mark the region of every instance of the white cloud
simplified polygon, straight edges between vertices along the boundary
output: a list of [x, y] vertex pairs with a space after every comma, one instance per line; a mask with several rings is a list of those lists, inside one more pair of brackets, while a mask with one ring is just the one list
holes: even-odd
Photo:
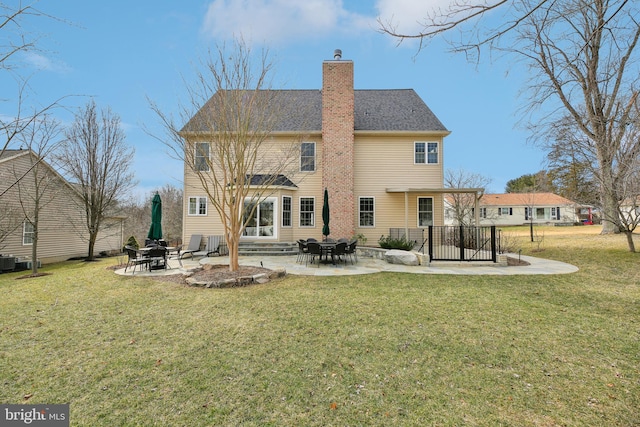
[[31, 66], [39, 70], [56, 72], [61, 73], [66, 73], [70, 71], [70, 67], [63, 63], [52, 61], [51, 59], [39, 54], [32, 52], [25, 52], [24, 57], [25, 61]]
[[450, 0], [377, 0], [376, 7], [380, 19], [383, 23], [392, 25], [399, 32], [407, 34], [413, 34], [419, 32], [426, 17], [432, 15], [434, 11], [439, 9], [446, 10], [453, 2]]
[[342, 0], [215, 0], [210, 3], [204, 20], [203, 31], [212, 37], [226, 39], [242, 36], [246, 41], [277, 43], [284, 43], [305, 39], [322, 37], [339, 32], [342, 33], [367, 28], [372, 29], [375, 17], [369, 17], [348, 11], [344, 9]]

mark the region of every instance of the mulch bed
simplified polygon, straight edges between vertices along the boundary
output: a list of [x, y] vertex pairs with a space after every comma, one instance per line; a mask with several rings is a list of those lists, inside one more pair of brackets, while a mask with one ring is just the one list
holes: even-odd
[[[260, 267], [246, 266], [242, 266], [236, 271], [229, 271], [229, 265], [207, 265], [206, 268], [201, 269], [189, 276], [181, 274], [151, 276], [155, 280], [187, 285], [186, 278], [190, 277], [202, 282], [221, 282], [230, 279], [235, 279], [243, 277], [250, 277], [264, 273], [270, 273], [272, 270]], [[127, 265], [121, 265], [111, 266], [107, 269], [115, 270], [123, 268]]]
[[519, 259], [518, 259], [511, 257], [507, 257], [507, 265], [510, 266], [526, 266], [530, 265], [530, 263], [526, 261]]

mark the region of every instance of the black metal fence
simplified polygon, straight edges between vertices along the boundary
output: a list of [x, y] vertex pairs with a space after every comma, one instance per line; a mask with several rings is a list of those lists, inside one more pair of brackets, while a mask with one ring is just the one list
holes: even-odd
[[[408, 229], [408, 240], [415, 241], [414, 250], [429, 254], [430, 260], [435, 261], [488, 261], [497, 262], [497, 256], [500, 251], [499, 233], [494, 226], [477, 227], [473, 226], [430, 226], [425, 229]], [[393, 238], [400, 238], [405, 237], [405, 228], [392, 228], [389, 235]]]

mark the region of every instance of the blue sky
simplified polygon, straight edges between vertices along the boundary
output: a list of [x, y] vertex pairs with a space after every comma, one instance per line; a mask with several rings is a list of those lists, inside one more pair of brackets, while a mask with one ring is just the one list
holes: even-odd
[[[219, 0], [178, 2], [165, 0], [113, 0], [106, 2], [79, 0], [40, 0], [35, 7], [57, 19], [29, 18], [24, 29], [40, 37], [41, 51], [20, 56], [20, 73], [29, 75], [33, 94], [28, 101], [44, 104], [65, 96], [62, 102], [70, 111], [59, 110], [55, 113], [63, 123], [71, 123], [74, 111], [93, 97], [99, 107], [108, 107], [120, 116], [129, 144], [135, 148], [134, 171], [139, 181], [138, 195], [145, 195], [167, 183], [181, 188], [182, 163], [170, 157], [167, 148], [146, 133], [143, 127], [160, 136], [163, 132], [158, 119], [149, 107], [148, 97], [170, 113], [184, 96], [184, 79], [195, 77], [194, 66], [209, 49], [240, 34], [258, 47], [267, 45], [276, 64], [276, 78], [286, 89], [321, 89], [321, 61], [333, 58], [334, 49], [342, 49], [344, 59], [354, 60], [356, 89], [413, 88], [452, 133], [445, 140], [445, 168], [479, 173], [491, 178], [490, 192], [502, 192], [507, 181], [542, 169], [543, 152], [526, 143], [528, 133], [515, 127], [520, 118], [516, 113], [523, 101], [517, 96], [525, 81], [525, 73], [503, 60], [495, 63], [469, 64], [463, 56], [447, 53], [447, 44], [437, 39], [416, 56], [416, 45], [411, 43], [396, 45], [398, 41], [379, 33], [376, 18], [391, 19], [402, 29], [416, 29], [416, 20], [428, 13], [429, 8], [445, 0], [307, 0]], [[6, 72], [0, 76], [0, 115], [10, 117], [15, 114], [16, 83]]]

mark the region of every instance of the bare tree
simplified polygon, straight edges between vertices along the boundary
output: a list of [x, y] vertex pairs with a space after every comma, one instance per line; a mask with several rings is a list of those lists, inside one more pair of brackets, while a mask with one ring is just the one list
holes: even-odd
[[[52, 17], [35, 8], [32, 3], [24, 3], [20, 2], [16, 5], [10, 5], [0, 2], [0, 41], [0, 69], [6, 77], [10, 75], [17, 81], [18, 93], [15, 101], [16, 111], [11, 117], [0, 117], [0, 130], [4, 135], [4, 140], [0, 145], [0, 155], [9, 147], [15, 137], [19, 135], [24, 128], [28, 126], [39, 116], [55, 106], [56, 102], [45, 106], [25, 116], [22, 112], [28, 86], [28, 80], [23, 78], [17, 73], [18, 65], [14, 60], [18, 54], [33, 51], [38, 51], [38, 36], [23, 29], [25, 21], [35, 17], [43, 17], [52, 19]], [[0, 101], [8, 101], [0, 97]]]
[[[637, 45], [640, 37], [640, 3], [628, 0], [516, 0], [511, 2], [501, 1], [491, 4], [478, 2], [456, 3], [452, 9], [435, 15], [425, 21], [424, 30], [412, 36], [423, 40], [469, 22], [474, 22], [473, 32], [456, 45], [456, 50], [474, 52], [486, 45], [494, 46], [525, 60], [531, 69], [530, 98], [528, 104], [528, 112], [542, 114], [542, 118], [534, 118], [531, 123], [537, 123], [532, 129], [536, 135], [545, 135], [558, 119], [566, 116], [575, 123], [575, 127], [593, 144], [593, 162], [599, 171], [602, 208], [605, 218], [616, 218], [620, 201], [616, 196], [614, 172], [616, 153], [627, 148], [622, 144], [633, 109], [637, 102], [639, 78]], [[502, 21], [508, 23], [497, 27], [486, 27], [476, 19], [497, 8], [501, 9], [507, 18]], [[604, 220], [602, 233], [617, 232], [619, 228], [614, 221]], [[383, 31], [403, 39], [409, 36], [395, 33], [389, 25], [383, 25]], [[508, 33], [515, 36], [500, 46], [501, 37]]]
[[95, 102], [92, 100], [76, 114], [75, 121], [65, 133], [65, 138], [60, 145], [56, 158], [66, 176], [76, 185], [81, 197], [82, 207], [85, 211], [86, 221], [85, 225], [88, 232], [88, 260], [93, 260], [95, 243], [104, 219], [117, 205], [118, 198], [125, 198], [128, 191], [136, 185], [131, 169], [134, 150], [126, 144], [125, 135], [120, 125], [120, 118], [109, 109], [98, 112]]
[[[451, 202], [451, 210], [454, 220], [457, 225], [467, 226], [475, 224], [475, 217], [476, 193], [452, 193], [447, 196]], [[444, 185], [448, 188], [454, 188], [458, 189], [471, 188], [485, 188], [491, 183], [491, 179], [480, 174], [469, 172], [462, 169], [454, 170], [445, 170]]]
[[32, 270], [33, 275], [38, 275], [38, 248], [39, 236], [41, 229], [41, 215], [46, 206], [54, 200], [59, 192], [59, 179], [49, 166], [41, 162], [54, 150], [62, 131], [59, 122], [46, 114], [36, 120], [32, 121], [19, 135], [19, 139], [22, 145], [34, 154], [29, 156], [30, 166], [27, 171], [28, 177], [22, 173], [15, 176], [19, 195], [19, 200], [25, 220], [25, 225], [30, 227]]
[[[26, 107], [29, 93], [28, 79], [22, 77], [18, 71], [20, 67], [15, 59], [19, 53], [38, 51], [38, 36], [25, 30], [25, 23], [35, 17], [43, 17], [51, 19], [52, 17], [35, 8], [32, 3], [19, 3], [15, 5], [0, 3], [0, 72], [3, 78], [12, 78], [16, 80], [17, 94], [15, 99], [4, 98], [10, 94], [6, 93], [0, 94], [0, 102], [11, 102], [12, 114], [0, 116], [0, 133], [2, 137], [0, 144], [0, 157], [21, 135], [28, 128], [35, 125], [38, 118], [57, 106], [60, 99], [46, 105], [42, 105], [32, 110]], [[11, 208], [14, 204], [2, 199], [10, 189], [19, 184], [15, 177], [6, 177], [12, 181], [0, 195], [1, 204], [4, 208], [0, 210], [0, 243], [22, 223], [20, 214]]]
[[223, 45], [214, 52], [210, 52], [194, 82], [185, 84], [189, 99], [180, 106], [180, 120], [184, 127], [178, 125], [153, 102], [152, 109], [157, 113], [169, 136], [167, 143], [178, 158], [183, 160], [188, 171], [194, 175], [221, 219], [229, 252], [229, 267], [232, 272], [239, 268], [238, 249], [243, 230], [252, 219], [260, 202], [270, 195], [275, 184], [279, 184], [285, 174], [290, 177], [297, 172], [300, 146], [298, 136], [292, 136], [285, 142], [272, 141], [273, 133], [282, 119], [285, 105], [279, 91], [271, 90], [271, 76], [274, 66], [266, 49], [256, 58], [249, 47], [241, 40], [235, 42], [230, 49]]
[[143, 242], [148, 232], [151, 218], [151, 209], [152, 199], [156, 192], [159, 194], [162, 200], [163, 222], [162, 227], [164, 240], [177, 244], [182, 236], [183, 190], [170, 184], [165, 184], [164, 186], [149, 193], [142, 202], [131, 197], [127, 200], [121, 200], [119, 205], [121, 210], [126, 213], [126, 218], [124, 222], [124, 233], [125, 237], [134, 236], [138, 242]]

